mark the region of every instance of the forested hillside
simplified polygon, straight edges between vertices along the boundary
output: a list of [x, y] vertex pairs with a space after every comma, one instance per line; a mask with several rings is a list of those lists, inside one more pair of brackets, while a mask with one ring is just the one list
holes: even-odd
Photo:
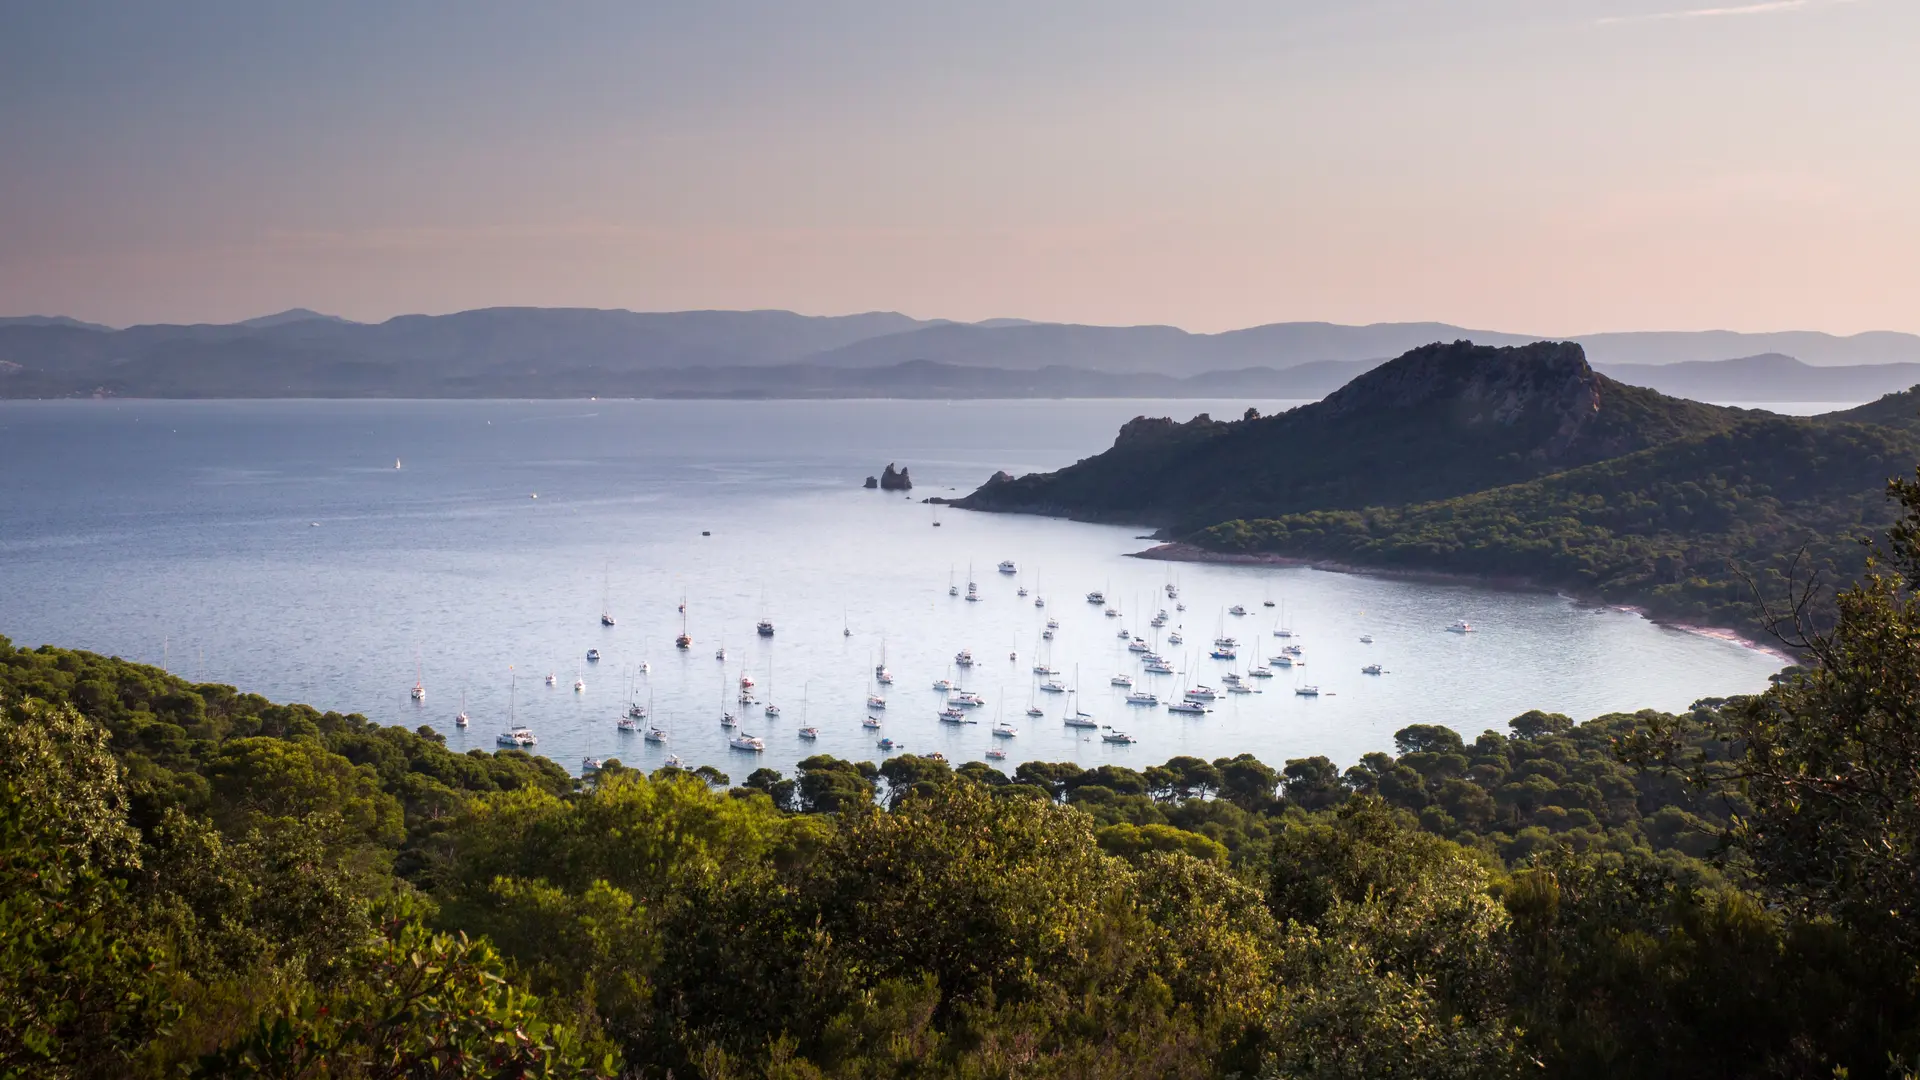
[[1388, 506], [1456, 496], [1529, 479], [1726, 427], [1744, 414], [1616, 383], [1589, 368], [1578, 345], [1547, 342], [1507, 349], [1458, 342], [1421, 347], [1359, 376], [1323, 400], [1273, 416], [1221, 421], [1203, 415], [1185, 423], [1140, 417], [1123, 426], [1111, 449], [1056, 472], [997, 479], [957, 502], [962, 507], [1154, 525], [1176, 535], [1227, 520], [1307, 511]]
[[[1207, 550], [1333, 559], [1358, 566], [1447, 572], [1523, 581], [1609, 602], [1641, 606], [1659, 618], [1766, 633], [1758, 600], [1785, 606], [1795, 574], [1803, 585], [1814, 574], [1829, 584], [1854, 579], [1865, 566], [1866, 540], [1893, 522], [1896, 506], [1886, 496], [1886, 482], [1920, 459], [1920, 430], [1890, 426], [1811, 422], [1774, 416], [1743, 421], [1728, 429], [1525, 483], [1431, 503], [1229, 521], [1197, 533], [1192, 542]], [[1830, 618], [1832, 609], [1822, 600], [1813, 613]]]

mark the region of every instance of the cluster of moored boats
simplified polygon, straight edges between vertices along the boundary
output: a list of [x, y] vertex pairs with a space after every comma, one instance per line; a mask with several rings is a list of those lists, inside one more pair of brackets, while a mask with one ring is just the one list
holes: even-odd
[[[1166, 700], [1127, 671], [1111, 676], [1110, 685], [1123, 691], [1127, 707], [1163, 708], [1174, 715], [1203, 716], [1221, 696], [1262, 693], [1260, 682], [1305, 666], [1304, 648], [1282, 614], [1271, 633], [1286, 643], [1264, 661], [1251, 657], [1244, 671], [1237, 668], [1242, 642], [1225, 632], [1224, 619], [1249, 615], [1245, 605], [1236, 604], [1224, 609], [1221, 629], [1206, 653], [1210, 659], [1232, 665], [1219, 678], [1220, 688], [1192, 682]], [[1104, 743], [1127, 745], [1139, 742], [1134, 736], [1098, 721], [1076, 705], [1077, 689], [1059, 681], [1059, 673], [1043, 659], [1032, 665], [1035, 694], [1062, 695], [1067, 701], [1062, 724], [1069, 730], [1099, 731]], [[950, 670], [948, 676], [932, 681], [931, 689], [942, 696], [935, 716], [942, 725], [973, 725], [986, 699], [956, 683]], [[1145, 637], [1121, 627], [1116, 634], [1137, 662], [1142, 679], [1179, 674], [1172, 661]], [[615, 724], [620, 735], [637, 735], [648, 744], [666, 744], [671, 739], [668, 729], [652, 721], [650, 706], [630, 692], [631, 703]], [[866, 697], [865, 731], [879, 732], [888, 702], [881, 690], [894, 683], [883, 648]], [[728, 681], [723, 678], [720, 717], [731, 750], [758, 754], [768, 749], [765, 739], [742, 730], [739, 717], [727, 708]], [[509, 726], [495, 738], [500, 747], [526, 750], [539, 744], [532, 729], [512, 722], [517, 680], [510, 687]], [[1020, 736], [1019, 728], [1001, 719], [991, 725], [987, 759], [1005, 760], [1005, 743]], [[762, 704], [752, 694], [757, 683], [742, 667], [736, 684], [741, 708]], [[1112, 619], [1122, 618], [1102, 589], [1086, 593], [1086, 601]], [[1148, 621], [1155, 639], [1176, 617], [1162, 606]], [[971, 670], [977, 662], [971, 649], [962, 649], [953, 656], [952, 669]], [[804, 698], [802, 720], [794, 735], [805, 742], [820, 738], [820, 729], [805, 721]], [[970, 568], [963, 598], [971, 603], [985, 600]], [[684, 599], [679, 606], [683, 624], [675, 648], [691, 649]], [[1313, 699], [1323, 695], [1318, 684], [1295, 684], [1294, 695]], [[903, 742], [881, 735], [875, 745], [885, 753], [904, 750]], [[1040, 639], [1051, 642], [1061, 627], [1058, 618], [1047, 618]], [[1164, 592], [1177, 611], [1185, 611], [1177, 586], [1169, 581]], [[762, 617], [756, 625], [756, 634], [769, 639], [776, 634], [772, 619]], [[415, 702], [425, 702], [425, 681], [418, 671], [411, 695]], [[599, 771], [602, 761], [590, 754], [581, 760], [583, 773]], [[1178, 625], [1164, 635], [1168, 647], [1185, 644]], [[630, 691], [650, 668], [644, 660], [631, 672]], [[1446, 629], [1453, 633], [1474, 633], [1472, 624], [1460, 619]], [[767, 701], [762, 716], [774, 720], [782, 714], [779, 705]], [[1008, 559], [997, 566], [1001, 575], [1017, 575], [1018, 565]], [[1038, 720], [1047, 714], [1035, 698], [1025, 712]], [[603, 602], [600, 625], [613, 628], [617, 622]], [[464, 699], [454, 724], [464, 730], [469, 724]], [[1379, 663], [1362, 666], [1362, 675], [1385, 674]], [[602, 656], [597, 648], [586, 650], [586, 663], [597, 664]], [[572, 689], [583, 694], [585, 679], [577, 672]], [[1047, 604], [1036, 588], [1031, 595], [1036, 609]], [[724, 664], [728, 657], [724, 645], [716, 650], [715, 657]], [[959, 586], [950, 581], [948, 595], [963, 596]], [[676, 755], [668, 755], [666, 765], [684, 767]], [[544, 678], [549, 687], [559, 684], [555, 673]], [[1030, 590], [1022, 583], [1016, 594], [1028, 598]], [[1373, 636], [1363, 633], [1359, 642], [1371, 645]], [[944, 761], [936, 751], [925, 756]]]

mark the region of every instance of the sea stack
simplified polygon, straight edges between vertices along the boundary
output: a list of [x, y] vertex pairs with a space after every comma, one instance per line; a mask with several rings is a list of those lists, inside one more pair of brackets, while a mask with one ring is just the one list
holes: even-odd
[[907, 468], [896, 469], [893, 463], [889, 463], [886, 467], [879, 479], [879, 486], [881, 490], [896, 491], [904, 491], [909, 490], [913, 487]]
[[879, 487], [879, 480], [875, 477], [871, 475], [865, 477], [864, 488], [871, 490]]

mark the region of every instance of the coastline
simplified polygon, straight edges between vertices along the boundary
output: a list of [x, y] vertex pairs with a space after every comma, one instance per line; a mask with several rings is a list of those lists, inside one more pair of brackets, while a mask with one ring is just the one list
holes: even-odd
[[1236, 553], [1211, 551], [1186, 542], [1169, 542], [1129, 554], [1125, 557], [1157, 561], [1307, 568], [1334, 573], [1355, 574], [1409, 581], [1467, 585], [1560, 595], [1581, 604], [1634, 613], [1658, 626], [1734, 644], [1778, 659], [1784, 664], [1794, 664], [1800, 661], [1779, 648], [1758, 642], [1731, 628], [1699, 625], [1663, 619], [1636, 605], [1625, 605], [1578, 595], [1525, 578], [1500, 578], [1443, 572], [1370, 567], [1329, 559], [1262, 553]]

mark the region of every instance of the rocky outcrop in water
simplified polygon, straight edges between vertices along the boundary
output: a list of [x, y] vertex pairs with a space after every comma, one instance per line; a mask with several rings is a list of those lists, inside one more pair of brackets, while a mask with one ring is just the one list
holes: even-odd
[[878, 485], [880, 489], [890, 491], [910, 491], [913, 486], [907, 468], [896, 469], [893, 463], [889, 463], [879, 478]]
[[864, 488], [871, 490], [879, 487], [878, 479], [874, 476], [870, 475], [865, 478]]

